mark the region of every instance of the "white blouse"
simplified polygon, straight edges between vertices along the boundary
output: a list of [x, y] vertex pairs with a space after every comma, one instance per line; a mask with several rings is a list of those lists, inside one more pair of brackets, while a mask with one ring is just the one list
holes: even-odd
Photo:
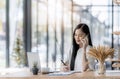
[[[83, 56], [83, 52], [82, 48], [79, 48], [77, 52], [77, 55], [76, 56], [74, 70], [77, 71], [81, 71], [82, 72], [83, 71], [82, 67], [83, 69], [82, 65], [83, 67], [82, 62]], [[95, 59], [87, 54], [89, 50], [91, 47], [92, 46], [87, 46], [86, 53], [86, 57], [88, 61], [89, 65], [88, 65], [91, 70], [94, 70], [95, 63]], [[67, 58], [67, 63], [70, 65], [71, 58], [72, 54], [72, 49], [69, 53], [68, 57]]]

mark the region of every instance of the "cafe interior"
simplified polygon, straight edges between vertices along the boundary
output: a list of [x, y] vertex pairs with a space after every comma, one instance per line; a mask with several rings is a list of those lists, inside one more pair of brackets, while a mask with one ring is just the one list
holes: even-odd
[[[94, 47], [101, 46], [107, 46], [114, 49], [114, 53], [112, 57], [110, 57], [106, 58], [105, 62], [106, 69], [105, 78], [112, 79], [115, 77], [120, 78], [118, 75], [114, 75], [111, 77], [107, 71], [111, 71], [110, 75], [114, 73], [115, 70], [115, 74], [120, 74], [120, 21], [119, 23], [120, 17], [120, 0], [0, 0], [0, 79], [2, 79], [5, 77], [14, 77], [13, 79], [17, 77], [23, 78], [24, 77], [33, 77], [30, 79], [36, 79], [42, 77], [41, 79], [52, 79], [52, 77], [46, 76], [41, 77], [41, 68], [48, 68], [52, 71], [60, 71], [61, 65], [61, 60], [65, 61], [67, 57], [67, 53], [68, 53], [72, 45], [72, 39], [73, 31], [78, 24], [80, 23], [84, 23], [88, 25], [90, 30], [92, 42]], [[40, 73], [38, 73], [39, 77], [37, 76], [31, 75], [31, 71], [29, 72], [29, 71], [31, 66], [36, 61], [40, 68]], [[72, 74], [73, 75], [64, 76], [63, 79], [73, 79], [74, 77], [77, 79], [82, 79], [81, 76], [84, 77], [83, 76], [80, 72], [76, 74], [80, 74], [80, 75], [76, 77]], [[101, 78], [97, 75], [91, 74], [95, 77], [92, 77], [88, 74], [87, 79], [91, 78], [90, 79], [99, 77], [99, 78], [103, 79], [103, 75]], [[17, 71], [21, 71], [22, 70], [24, 71], [22, 75], [17, 73]], [[25, 75], [28, 71], [30, 75]], [[59, 79], [58, 75], [55, 79]], [[96, 64], [97, 67], [97, 60], [95, 60]], [[95, 73], [97, 69], [96, 67], [95, 67]], [[27, 68], [27, 72], [25, 71]], [[18, 75], [14, 75], [14, 73], [16, 74]]]

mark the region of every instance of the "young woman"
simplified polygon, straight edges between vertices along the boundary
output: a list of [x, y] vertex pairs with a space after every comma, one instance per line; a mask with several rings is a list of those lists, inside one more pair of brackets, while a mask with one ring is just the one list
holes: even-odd
[[95, 59], [91, 57], [87, 54], [90, 48], [91, 46], [92, 48], [92, 43], [90, 33], [89, 28], [86, 24], [82, 23], [78, 25], [77, 26], [74, 31], [73, 34], [73, 43], [72, 48], [68, 55], [67, 61], [64, 63], [67, 65], [62, 65], [62, 69], [63, 71], [67, 71], [72, 70], [79, 71], [83, 72], [89, 69], [92, 70], [94, 70], [94, 63], [95, 65], [94, 60]]

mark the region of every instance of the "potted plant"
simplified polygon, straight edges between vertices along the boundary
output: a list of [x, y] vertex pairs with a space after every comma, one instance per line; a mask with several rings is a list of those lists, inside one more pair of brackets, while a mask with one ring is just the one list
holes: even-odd
[[109, 57], [109, 56], [113, 56], [114, 52], [114, 48], [112, 48], [104, 46], [99, 46], [91, 48], [90, 47], [89, 53], [87, 53], [98, 60], [97, 69], [98, 67], [98, 74], [104, 74], [106, 69], [104, 68], [106, 68], [105, 65], [105, 59]]
[[32, 71], [33, 75], [37, 75], [39, 70], [37, 66], [37, 62], [34, 62], [33, 65]]

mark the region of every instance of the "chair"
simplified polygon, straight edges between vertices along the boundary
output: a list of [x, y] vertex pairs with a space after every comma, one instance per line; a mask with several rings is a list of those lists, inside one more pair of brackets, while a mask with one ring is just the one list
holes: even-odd
[[120, 63], [114, 63], [113, 62], [112, 67], [117, 69], [118, 71], [120, 68]]

